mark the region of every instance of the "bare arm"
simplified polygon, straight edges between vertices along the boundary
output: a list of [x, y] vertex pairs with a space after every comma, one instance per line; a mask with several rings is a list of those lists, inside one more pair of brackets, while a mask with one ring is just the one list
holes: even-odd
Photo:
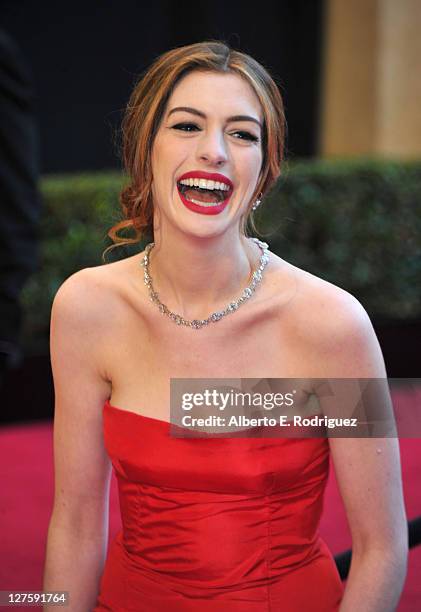
[[[352, 536], [352, 561], [340, 612], [391, 612], [395, 610], [404, 584], [408, 554], [407, 527], [402, 488], [399, 446], [397, 438], [330, 438], [330, 447], [339, 489], [343, 499]], [[326, 370], [322, 376], [340, 378], [386, 378], [386, 373], [382, 353], [368, 316], [360, 304], [350, 296], [343, 300], [333, 319], [335, 323], [330, 331], [330, 345], [323, 363]]]
[[[69, 612], [88, 612], [94, 609], [106, 554], [108, 535], [108, 504], [111, 466], [103, 445], [102, 422], [102, 407], [105, 400], [110, 394], [110, 384], [101, 370], [99, 356], [104, 339], [105, 301], [100, 299], [102, 291], [96, 280], [94, 269], [88, 268], [77, 273], [65, 281], [57, 293], [52, 307], [50, 345], [55, 394], [54, 441], [55, 492], [53, 511], [49, 525], [44, 576], [44, 591], [69, 591], [70, 603]], [[56, 610], [50, 606], [45, 606], [44, 610]]]

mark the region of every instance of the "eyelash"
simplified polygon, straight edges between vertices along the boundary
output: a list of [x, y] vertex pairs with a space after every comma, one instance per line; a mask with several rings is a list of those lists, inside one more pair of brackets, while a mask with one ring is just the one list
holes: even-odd
[[[257, 137], [247, 131], [239, 130], [233, 133], [241, 134], [244, 136], [239, 140], [248, 140], [252, 142], [257, 142], [259, 141], [258, 137]], [[196, 130], [200, 130], [200, 129], [197, 125], [193, 123], [189, 123], [185, 122], [186, 123], [180, 123], [173, 126], [173, 129], [176, 129], [188, 132], [192, 130], [189, 130], [183, 128], [192, 127], [198, 129]]]

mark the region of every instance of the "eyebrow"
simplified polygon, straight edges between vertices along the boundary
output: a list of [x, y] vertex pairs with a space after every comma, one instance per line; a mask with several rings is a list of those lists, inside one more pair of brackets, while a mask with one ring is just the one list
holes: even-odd
[[[168, 114], [168, 118], [172, 114], [180, 111], [189, 113], [193, 114], [202, 118], [206, 118], [206, 114], [194, 108], [190, 107], [185, 107], [174, 107]], [[245, 115], [233, 115], [235, 116], [228, 117], [227, 120], [229, 122], [250, 121], [256, 123], [260, 127], [262, 127], [260, 122], [255, 118], [251, 116]]]

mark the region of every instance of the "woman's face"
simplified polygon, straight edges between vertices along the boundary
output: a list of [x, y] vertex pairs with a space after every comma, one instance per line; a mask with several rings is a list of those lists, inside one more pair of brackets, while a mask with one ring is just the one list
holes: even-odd
[[229, 227], [239, 226], [240, 218], [247, 208], [253, 195], [260, 174], [263, 156], [261, 143], [263, 117], [259, 100], [250, 86], [239, 75], [194, 71], [185, 76], [176, 86], [169, 100], [154, 142], [152, 152], [153, 198], [155, 213], [158, 212], [158, 226], [162, 227], [170, 225], [197, 236], [208, 237], [218, 235]]

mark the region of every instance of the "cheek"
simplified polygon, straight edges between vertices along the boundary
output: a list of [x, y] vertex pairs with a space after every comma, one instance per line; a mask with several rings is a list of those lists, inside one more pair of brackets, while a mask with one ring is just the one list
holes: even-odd
[[186, 163], [186, 159], [188, 159], [191, 152], [187, 143], [181, 143], [166, 137], [162, 142], [158, 140], [154, 149], [154, 154], [151, 159], [152, 163], [152, 169], [155, 174], [161, 178], [160, 182], [168, 184], [169, 181], [175, 184], [176, 178], [180, 173]]
[[251, 182], [256, 182], [260, 174], [263, 160], [263, 157], [260, 151], [255, 151], [253, 152], [248, 152], [249, 154], [244, 156], [241, 164], [243, 177], [247, 180]]
[[233, 151], [233, 159], [236, 159], [236, 162], [241, 164], [250, 168], [260, 167], [263, 160], [263, 153], [260, 147], [259, 147], [254, 144], [252, 146], [248, 145], [244, 146], [237, 146], [235, 151]]
[[152, 188], [155, 193], [160, 191], [164, 187], [167, 174], [167, 163], [166, 159], [164, 155], [163, 149], [160, 145], [159, 141], [156, 141], [151, 158], [152, 182]]
[[259, 149], [257, 157], [257, 165], [258, 171], [257, 169], [258, 175], [261, 171], [263, 162], [264, 154], [263, 156], [263, 151], [260, 149]]

